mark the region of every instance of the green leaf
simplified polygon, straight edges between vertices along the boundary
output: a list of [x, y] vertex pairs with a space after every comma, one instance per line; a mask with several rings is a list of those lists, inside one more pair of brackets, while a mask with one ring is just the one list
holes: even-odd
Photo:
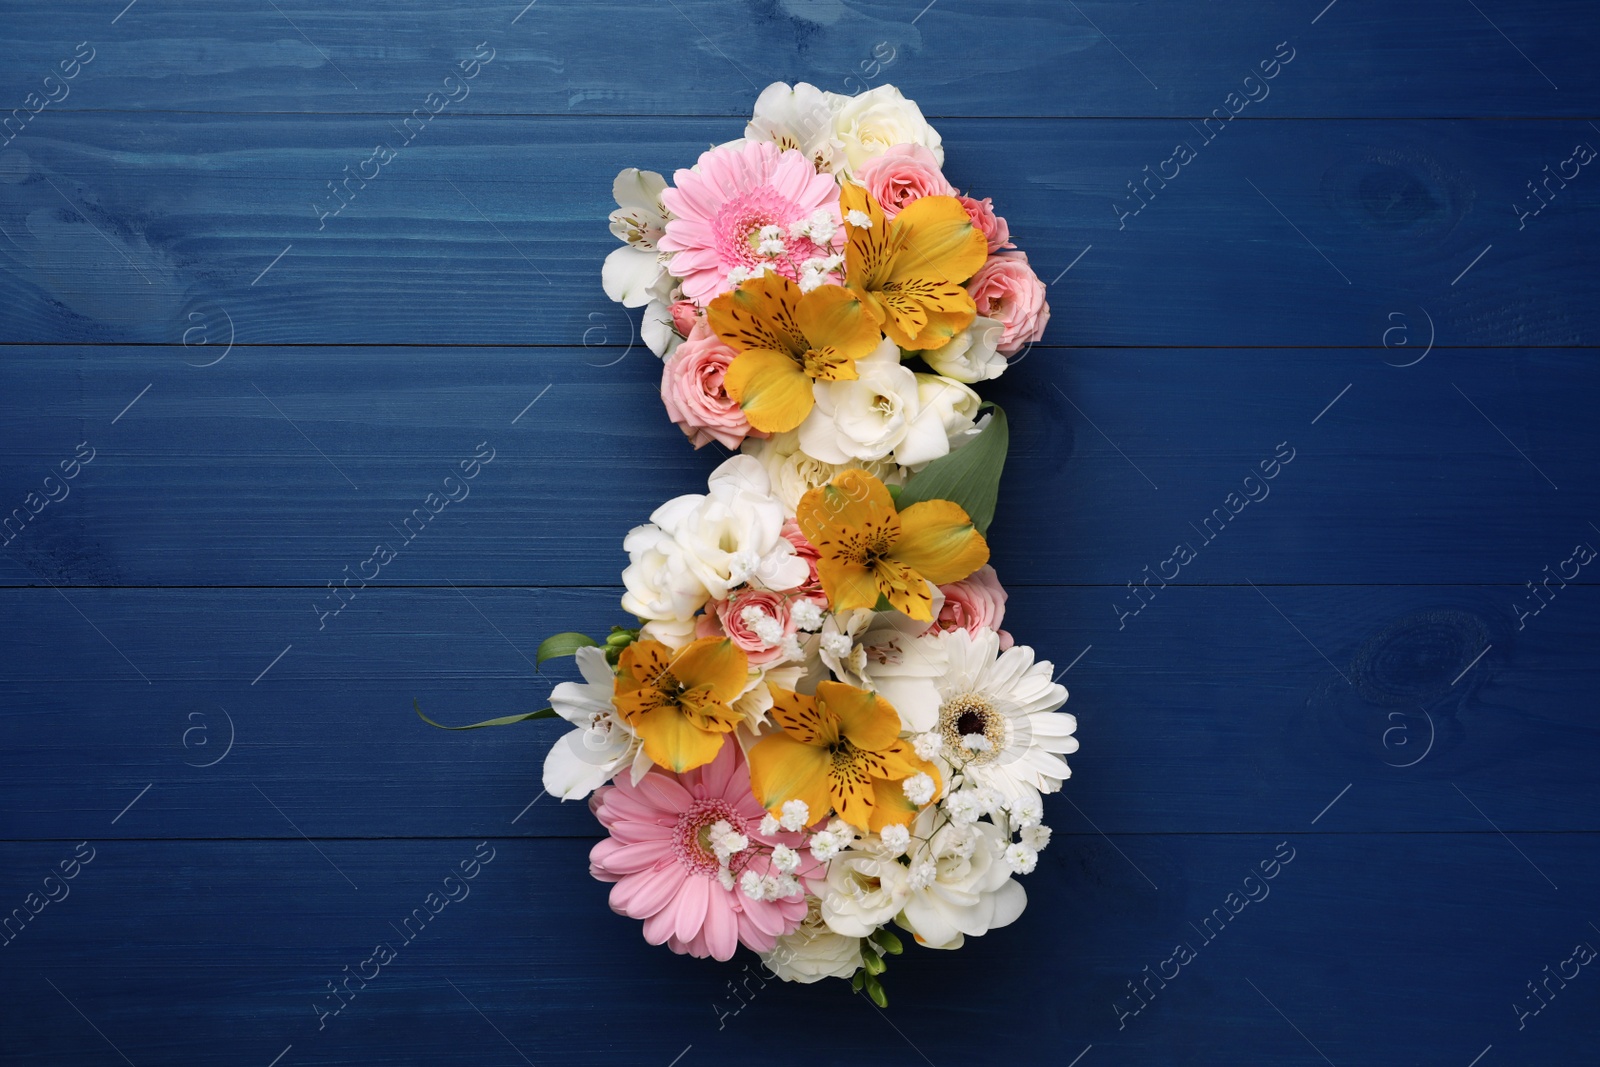
[[498, 717], [471, 724], [458, 726], [447, 726], [436, 722], [428, 717], [421, 711], [419, 703], [414, 699], [414, 707], [418, 716], [425, 722], [437, 728], [447, 730], [468, 730], [491, 726], [504, 725], [530, 720], [558, 718], [558, 714], [550, 707], [528, 713]]
[[536, 667], [541, 666], [546, 660], [574, 655], [579, 648], [597, 646], [598, 642], [584, 634], [573, 632], [564, 632], [553, 635], [541, 642], [536, 652]]
[[1003, 408], [987, 401], [979, 410], [992, 409], [992, 419], [977, 437], [959, 450], [931, 462], [921, 471], [911, 477], [898, 495], [896, 505], [901, 511], [916, 502], [938, 499], [949, 500], [961, 506], [967, 513], [980, 533], [986, 534], [994, 515], [999, 483], [1009, 444], [1009, 427]]

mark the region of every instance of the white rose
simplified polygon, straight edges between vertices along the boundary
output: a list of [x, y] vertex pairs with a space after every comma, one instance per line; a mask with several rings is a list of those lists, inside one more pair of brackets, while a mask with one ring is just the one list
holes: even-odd
[[928, 846], [918, 848], [913, 857], [913, 868], [921, 862], [931, 862], [933, 869], [930, 884], [917, 888], [908, 888], [898, 922], [926, 947], [938, 949], [960, 948], [966, 936], [977, 936], [1015, 921], [1026, 907], [1026, 894], [1019, 882], [1013, 881], [1001, 855], [1009, 839], [994, 824], [983, 822], [963, 827], [947, 824], [933, 833], [938, 808], [927, 808], [917, 819], [912, 839], [932, 839]]
[[831, 930], [846, 937], [866, 937], [900, 911], [910, 895], [908, 869], [896, 859], [864, 852], [848, 851], [829, 861], [826, 888], [821, 899], [821, 916]]
[[833, 105], [828, 94], [807, 83], [801, 82], [792, 86], [778, 81], [767, 87], [758, 97], [752, 119], [745, 130], [745, 140], [773, 143], [783, 149], [795, 149], [805, 154], [819, 172], [837, 173], [845, 163], [843, 145], [834, 135]]
[[[981, 399], [973, 390], [963, 383], [942, 375], [916, 374], [921, 408], [918, 417], [918, 427], [926, 427], [926, 433], [917, 432], [910, 436], [914, 441], [923, 443], [926, 450], [913, 452], [910, 441], [897, 452], [898, 460], [907, 465], [915, 465], [948, 454], [973, 433]], [[931, 429], [938, 426], [939, 432], [936, 436]]]
[[763, 962], [772, 973], [784, 980], [807, 984], [829, 977], [850, 978], [863, 964], [860, 938], [841, 935], [830, 930], [821, 919], [817, 900], [813, 898], [806, 918], [793, 933], [779, 937], [772, 951], [760, 954]]
[[992, 319], [979, 316], [969, 328], [956, 335], [944, 347], [915, 353], [937, 373], [964, 383], [973, 383], [999, 377], [1009, 365], [1007, 359], [997, 351], [997, 345], [1003, 335], [1004, 324]]
[[742, 446], [743, 452], [757, 459], [768, 474], [774, 495], [779, 499], [788, 515], [794, 515], [804, 494], [827, 483], [845, 469], [855, 467], [863, 469], [887, 484], [899, 485], [905, 482], [905, 472], [891, 461], [836, 463], [823, 462], [801, 450], [797, 431], [788, 431], [765, 439], [747, 438]]
[[770, 483], [762, 464], [750, 456], [740, 455], [728, 459], [711, 474], [706, 495], [687, 494], [664, 503], [651, 515], [652, 521], [676, 541], [686, 566], [713, 599], [725, 599], [731, 589], [748, 581], [777, 592], [792, 589], [804, 582], [810, 572], [805, 561], [796, 555], [792, 544], [780, 534], [785, 518], [785, 508], [770, 492]]
[[899, 89], [891, 85], [884, 85], [852, 97], [834, 96], [833, 100], [838, 109], [834, 119], [834, 137], [842, 144], [847, 164], [845, 173], [852, 176], [858, 168], [890, 147], [900, 144], [918, 144], [930, 150], [942, 167], [944, 158], [940, 135], [927, 122], [916, 104], [902, 95]]
[[621, 602], [625, 610], [644, 620], [678, 621], [690, 619], [709, 597], [708, 591], [692, 569], [687, 555], [670, 534], [655, 525], [642, 525], [630, 531], [622, 544], [631, 561], [621, 576], [626, 590]]
[[885, 338], [873, 352], [856, 361], [857, 379], [848, 381], [818, 382], [813, 385], [815, 407], [798, 429], [800, 448], [808, 455], [823, 462], [844, 466], [891, 458], [902, 464], [910, 462], [899, 454], [902, 448], [922, 462], [948, 450], [942, 427], [932, 420], [919, 420], [922, 409], [916, 376], [900, 363], [900, 352], [893, 342]]

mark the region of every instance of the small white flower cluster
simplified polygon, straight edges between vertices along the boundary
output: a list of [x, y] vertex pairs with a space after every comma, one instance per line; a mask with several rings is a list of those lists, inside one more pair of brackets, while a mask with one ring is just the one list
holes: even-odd
[[782, 625], [768, 612], [757, 606], [747, 606], [740, 614], [741, 621], [762, 643], [764, 648], [772, 648], [782, 643], [784, 636]]
[[792, 605], [790, 615], [798, 630], [810, 633], [821, 629], [824, 621], [824, 611], [815, 601], [808, 599], [802, 599], [797, 601]]

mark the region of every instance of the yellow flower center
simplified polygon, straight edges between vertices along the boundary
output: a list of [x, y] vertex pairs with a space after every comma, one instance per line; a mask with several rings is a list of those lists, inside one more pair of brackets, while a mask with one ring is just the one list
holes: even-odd
[[[998, 758], [1007, 741], [1006, 719], [988, 701], [978, 694], [963, 694], [946, 701], [940, 708], [940, 729], [946, 748], [952, 759], [965, 759], [974, 764], [986, 764]], [[962, 737], [975, 734], [983, 736], [989, 743], [987, 751], [973, 752], [961, 744]]]

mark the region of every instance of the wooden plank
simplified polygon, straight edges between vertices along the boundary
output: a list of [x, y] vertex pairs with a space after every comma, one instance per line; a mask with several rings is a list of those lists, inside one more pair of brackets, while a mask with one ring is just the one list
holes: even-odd
[[[722, 451], [693, 452], [664, 416], [657, 394], [659, 363], [647, 350], [235, 346], [215, 332], [210, 345], [159, 347], [13, 347], [6, 352], [9, 386], [0, 433], [6, 548], [5, 585], [299, 585], [318, 589], [360, 569], [378, 542], [415, 541], [375, 582], [405, 585], [613, 585], [626, 561], [620, 541], [668, 497], [700, 489]], [[1008, 408], [1014, 436], [992, 539], [995, 564], [1007, 585], [1155, 582], [1493, 584], [1516, 588], [1560, 570], [1584, 584], [1593, 573], [1563, 564], [1579, 541], [1600, 545], [1600, 488], [1585, 476], [1600, 460], [1592, 350], [1436, 350], [1423, 356], [1427, 325], [1416, 316], [1411, 346], [1349, 350], [1036, 350], [983, 392]], [[485, 441], [493, 460], [421, 535], [403, 524]], [[22, 522], [48, 491], [42, 481], [86, 441], [95, 458], [35, 517]], [[1181, 544], [1198, 558], [1170, 563]]]
[[[995, 1045], [1053, 1050], [1051, 1063], [1306, 1063], [1469, 1063], [1492, 1045], [1496, 1063], [1582, 1062], [1593, 1041], [1593, 967], [1562, 966], [1578, 944], [1600, 945], [1580, 889], [1599, 875], [1595, 835], [1289, 833], [1230, 837], [1058, 835], [1026, 884], [1033, 903], [1016, 924], [969, 941], [959, 955], [909, 948], [884, 977], [891, 1001], [886, 1017], [838, 984], [761, 986], [752, 955], [723, 966], [645, 945], [636, 922], [613, 915], [584, 867], [588, 842], [487, 839], [475, 879], [443, 882], [479, 849], [478, 839], [322, 842], [323, 857], [306, 842], [107, 842], [85, 827], [95, 857], [10, 945], [2, 985], [10, 1008], [0, 1044], [10, 1065], [154, 1063], [339, 1064], [370, 1061], [374, 1049], [405, 1050], [385, 1061], [480, 1066], [728, 1063], [754, 1050], [778, 1063], [796, 1063], [781, 1039], [797, 1016], [829, 1018], [829, 1035], [889, 1065], [991, 1061]], [[2, 846], [8, 905], [19, 905], [81, 840]], [[405, 939], [397, 930], [432, 893], [457, 897]], [[373, 977], [336, 999], [327, 986], [359, 971]], [[382, 942], [396, 953], [382, 969], [364, 963]], [[1431, 961], [1420, 971], [1394, 965], [1399, 958]], [[1177, 944], [1191, 946], [1186, 964], [1171, 963]], [[1559, 893], [1538, 876], [1528, 859], [1556, 878]]]
[[[131, 127], [123, 115], [59, 114], [8, 159], [0, 210], [8, 240], [0, 251], [0, 341], [179, 343], [208, 321], [245, 343], [626, 344], [637, 318], [605, 300], [598, 283], [601, 260], [615, 245], [605, 228], [612, 173], [629, 164], [671, 171], [739, 130], [725, 119], [572, 119], [457, 116], [432, 128], [365, 185], [336, 194], [327, 187], [393, 131], [387, 117], [166, 115], [160, 123]], [[1378, 345], [1398, 313], [1429, 320], [1440, 343], [1451, 345], [1594, 345], [1600, 336], [1600, 271], [1594, 270], [1600, 182], [1549, 178], [1594, 131], [1581, 122], [1252, 120], [1208, 136], [1186, 120], [951, 120], [943, 124], [952, 181], [993, 197], [1052, 292], [1051, 345]], [[1185, 164], [1157, 174], [1181, 140], [1196, 154]], [[1528, 184], [1551, 181], [1540, 214]]]
[[[490, 834], [515, 833], [592, 835], [595, 824], [584, 806], [539, 799], [542, 755], [564, 725], [540, 722], [461, 734], [441, 734], [413, 716], [413, 698], [436, 720], [458, 723], [543, 707], [553, 682], [573, 675], [567, 663], [535, 673], [531, 659], [541, 638], [567, 628], [598, 634], [624, 619], [612, 590], [360, 590], [340, 615], [321, 618], [317, 590], [10, 590], [1, 594], [11, 645], [0, 675], [7, 702], [11, 764], [0, 791], [12, 838], [67, 838], [92, 822], [108, 837], [321, 837]], [[1600, 609], [1600, 590], [1570, 587], [1518, 631], [1507, 588], [1270, 586], [1166, 589], [1119, 625], [1116, 588], [1014, 588], [1005, 627], [1057, 665], [1083, 740], [1067, 794], [1046, 804], [1051, 821], [1065, 829], [1116, 832], [1275, 832], [1297, 827], [1341, 793], [1339, 827], [1364, 830], [1552, 830], [1600, 830], [1591, 693], [1600, 682], [1589, 650]], [[137, 799], [134, 809], [111, 828], [111, 817]]]
[[[746, 117], [759, 89], [774, 80], [808, 80], [830, 91], [853, 95], [887, 80], [899, 85], [931, 115], [1207, 115], [1231, 92], [1261, 94], [1260, 63], [1293, 57], [1266, 85], [1262, 108], [1279, 116], [1586, 115], [1599, 82], [1580, 45], [1594, 43], [1591, 9], [1579, 0], [1472, 6], [1422, 0], [1398, 8], [1360, 0], [1292, 5], [1255, 0], [1218, 7], [1166, 0], [1130, 5], [1096, 0], [1052, 8], [1019, 0], [992, 0], [981, 8], [919, 0], [874, 0], [853, 4], [785, 2], [754, 11], [703, 0], [609, 3], [597, 28], [593, 4], [564, 0], [449, 8], [414, 0], [323, 5], [303, 0], [244, 8], [214, 0], [171, 8], [145, 3], [118, 14], [90, 0], [71, 0], [11, 24], [11, 106], [21, 107], [28, 90], [60, 99], [52, 108], [242, 112], [410, 112], [484, 41], [493, 55], [452, 109], [467, 113], [688, 114]], [[41, 82], [86, 38], [95, 57], [63, 88]]]

